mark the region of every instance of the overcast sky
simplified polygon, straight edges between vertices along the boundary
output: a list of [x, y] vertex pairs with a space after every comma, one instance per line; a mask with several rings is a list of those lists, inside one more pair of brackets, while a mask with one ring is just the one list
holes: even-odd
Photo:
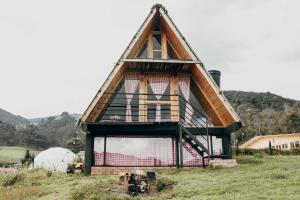
[[264, 92], [268, 91], [286, 97], [300, 100], [300, 1], [284, 0], [264, 0], [214, 1], [210, 0], [180, 1], [138, 0], [132, 1], [82, 1], [68, 0], [48, 1], [0, 0], [0, 107], [10, 112], [29, 118], [59, 114], [63, 111], [67, 111], [71, 113], [82, 113], [90, 102], [149, 12], [152, 5], [158, 2], [165, 5], [170, 15], [207, 69], [218, 69], [222, 71], [222, 89]]

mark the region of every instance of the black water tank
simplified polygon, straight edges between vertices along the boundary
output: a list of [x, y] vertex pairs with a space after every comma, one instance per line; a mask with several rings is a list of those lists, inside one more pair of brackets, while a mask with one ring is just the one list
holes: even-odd
[[220, 89], [220, 83], [221, 75], [221, 71], [217, 70], [210, 70], [208, 71], [211, 76], [215, 82], [218, 86]]

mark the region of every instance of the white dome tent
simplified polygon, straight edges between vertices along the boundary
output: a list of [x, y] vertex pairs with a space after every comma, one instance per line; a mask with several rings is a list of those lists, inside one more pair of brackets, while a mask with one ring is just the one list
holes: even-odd
[[45, 168], [52, 171], [60, 171], [65, 172], [67, 169], [69, 163], [72, 163], [76, 155], [71, 151], [70, 150], [58, 147], [53, 147], [55, 148], [50, 148], [41, 152], [35, 157], [34, 162], [34, 168]]

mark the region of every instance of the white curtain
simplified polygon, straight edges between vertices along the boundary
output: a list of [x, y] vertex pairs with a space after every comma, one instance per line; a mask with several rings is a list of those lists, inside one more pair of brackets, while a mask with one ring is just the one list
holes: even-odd
[[138, 85], [139, 80], [138, 79], [138, 74], [126, 74], [125, 77], [125, 89], [127, 105], [126, 110], [126, 122], [132, 122], [131, 106], [131, 102], [133, 97], [133, 93], [134, 93]]
[[189, 100], [190, 96], [190, 76], [187, 74], [179, 74], [178, 76], [179, 82], [179, 86], [182, 91], [183, 95], [185, 99], [188, 103], [186, 103], [185, 114], [185, 121], [189, 123], [191, 120], [193, 113], [193, 109], [190, 104]]
[[[150, 76], [148, 80], [149, 82], [149, 84], [153, 92], [154, 93], [157, 100], [160, 100], [168, 85], [169, 81], [169, 77], [167, 76]], [[156, 122], [160, 122], [161, 120], [161, 106], [160, 104], [156, 104]]]

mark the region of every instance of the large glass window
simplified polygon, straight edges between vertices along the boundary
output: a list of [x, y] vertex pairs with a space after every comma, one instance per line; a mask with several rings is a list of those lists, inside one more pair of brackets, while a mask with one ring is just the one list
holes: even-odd
[[[176, 156], [175, 139], [169, 138], [163, 138], [139, 137], [107, 137], [106, 140], [105, 165], [108, 166], [174, 166], [176, 163]], [[94, 155], [95, 165], [104, 165], [104, 137], [96, 137], [94, 145]]]

